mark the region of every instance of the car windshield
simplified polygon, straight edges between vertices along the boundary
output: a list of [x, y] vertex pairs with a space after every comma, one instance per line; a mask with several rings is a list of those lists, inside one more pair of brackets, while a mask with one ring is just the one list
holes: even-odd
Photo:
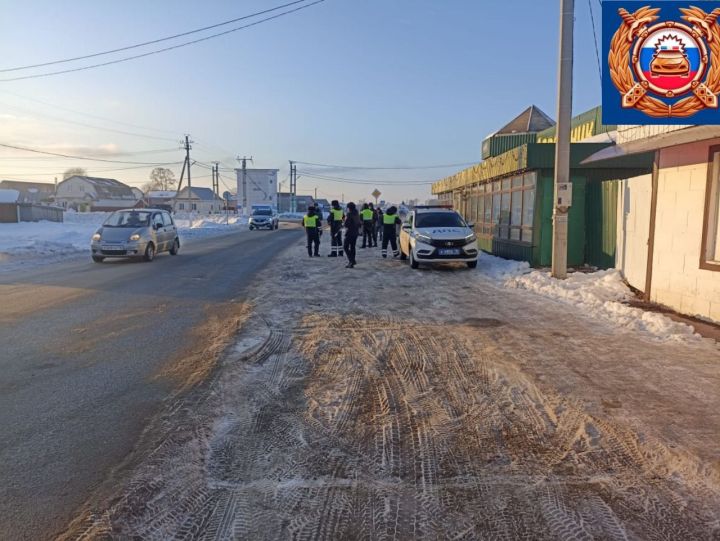
[[272, 213], [271, 209], [256, 209], [253, 213], [254, 216], [270, 216], [273, 214]]
[[104, 222], [103, 227], [126, 227], [131, 228], [146, 227], [150, 225], [150, 221], [151, 213], [142, 211], [123, 211], [114, 213]]
[[466, 227], [466, 224], [459, 214], [452, 212], [432, 212], [428, 213], [418, 213], [416, 216], [415, 226], [418, 228], [443, 227]]

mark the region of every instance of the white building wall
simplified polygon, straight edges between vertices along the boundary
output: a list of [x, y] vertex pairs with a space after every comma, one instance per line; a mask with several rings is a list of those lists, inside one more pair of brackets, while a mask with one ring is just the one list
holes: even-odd
[[245, 176], [245, 191], [243, 191], [243, 173], [242, 169], [237, 169], [237, 182], [238, 190], [237, 192], [239, 209], [243, 202], [243, 196], [246, 195], [246, 214], [248, 214], [253, 205], [267, 205], [278, 208], [278, 198], [277, 169], [246, 169]]
[[649, 231], [652, 188], [652, 176], [649, 174], [621, 181], [618, 200], [616, 266], [631, 286], [641, 291], [645, 291], [646, 281]]
[[685, 314], [694, 315], [720, 322], [720, 272], [700, 269], [700, 259], [708, 166], [709, 146], [720, 144], [720, 140], [712, 140], [664, 149], [660, 150], [660, 163], [651, 299]]

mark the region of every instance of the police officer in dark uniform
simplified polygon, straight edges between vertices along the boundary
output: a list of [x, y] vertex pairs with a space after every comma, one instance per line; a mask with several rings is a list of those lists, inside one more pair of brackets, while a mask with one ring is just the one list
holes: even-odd
[[317, 214], [314, 206], [309, 206], [307, 213], [303, 218], [303, 224], [306, 230], [307, 242], [307, 247], [309, 258], [314, 256], [319, 257], [320, 234], [321, 220]]
[[393, 251], [393, 257], [398, 257], [400, 253], [397, 246], [397, 231], [396, 226], [403, 224], [397, 213], [397, 208], [391, 205], [387, 210], [383, 217], [383, 229], [382, 248], [381, 253], [383, 258], [387, 258], [388, 252], [387, 247], [389, 242]]
[[328, 223], [330, 227], [331, 241], [331, 252], [328, 257], [343, 257], [342, 228], [345, 215], [338, 201], [334, 199], [331, 203], [331, 209], [328, 218]]
[[384, 214], [382, 209], [379, 206], [376, 210], [376, 214], [377, 232], [379, 236], [380, 241], [382, 242], [383, 234], [383, 218]]
[[356, 244], [362, 224], [361, 218], [359, 213], [357, 210], [355, 203], [351, 202], [347, 206], [347, 211], [344, 224], [346, 229], [344, 245], [345, 253], [348, 259], [348, 264], [345, 268], [353, 268], [356, 264]]
[[361, 212], [360, 213], [362, 221], [363, 227], [363, 242], [361, 248], [372, 247], [372, 237], [373, 215], [374, 214], [367, 203], [365, 203]]

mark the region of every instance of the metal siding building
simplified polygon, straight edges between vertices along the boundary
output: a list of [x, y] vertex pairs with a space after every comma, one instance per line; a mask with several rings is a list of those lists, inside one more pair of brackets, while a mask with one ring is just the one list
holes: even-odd
[[[483, 251], [511, 259], [525, 260], [536, 266], [550, 266], [552, 251], [552, 217], [554, 190], [554, 144], [533, 143], [524, 145], [474, 166], [434, 184], [432, 190], [440, 199], [451, 202], [468, 221], [475, 223], [480, 246]], [[599, 185], [604, 181], [611, 181], [647, 173], [653, 165], [645, 156], [627, 158], [611, 167], [580, 165], [584, 159], [606, 147], [608, 143], [576, 143], [571, 145], [571, 179], [573, 186], [573, 204], [569, 212], [568, 264], [574, 266], [588, 264], [607, 268], [614, 253], [608, 248], [615, 223], [615, 218], [611, 209], [617, 206], [617, 192]], [[593, 218], [588, 224], [588, 216]]]

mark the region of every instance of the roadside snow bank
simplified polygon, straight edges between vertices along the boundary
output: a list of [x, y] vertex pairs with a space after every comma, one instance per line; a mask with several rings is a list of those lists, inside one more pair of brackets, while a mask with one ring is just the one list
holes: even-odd
[[[101, 212], [80, 213], [67, 211], [64, 215], [64, 223], [43, 221], [39, 222], [24, 222], [16, 224], [0, 224], [0, 270], [6, 270], [18, 264], [25, 266], [50, 263], [54, 261], [89, 253], [90, 239], [95, 232], [111, 213]], [[175, 218], [181, 240], [203, 238], [221, 235], [247, 226], [247, 217], [229, 216], [227, 226], [224, 215], [198, 216], [194, 217], [191, 224], [188, 215], [177, 214]]]
[[481, 254], [479, 268], [483, 275], [509, 288], [526, 290], [573, 306], [588, 315], [598, 317], [619, 327], [646, 333], [657, 339], [664, 341], [692, 341], [703, 340], [692, 326], [675, 321], [660, 313], [649, 312], [626, 305], [623, 301], [629, 300], [633, 295], [622, 279], [620, 272], [615, 269], [604, 270], [591, 273], [573, 273], [565, 280], [555, 280], [548, 271], [532, 270], [526, 262], [511, 261], [486, 254]]

